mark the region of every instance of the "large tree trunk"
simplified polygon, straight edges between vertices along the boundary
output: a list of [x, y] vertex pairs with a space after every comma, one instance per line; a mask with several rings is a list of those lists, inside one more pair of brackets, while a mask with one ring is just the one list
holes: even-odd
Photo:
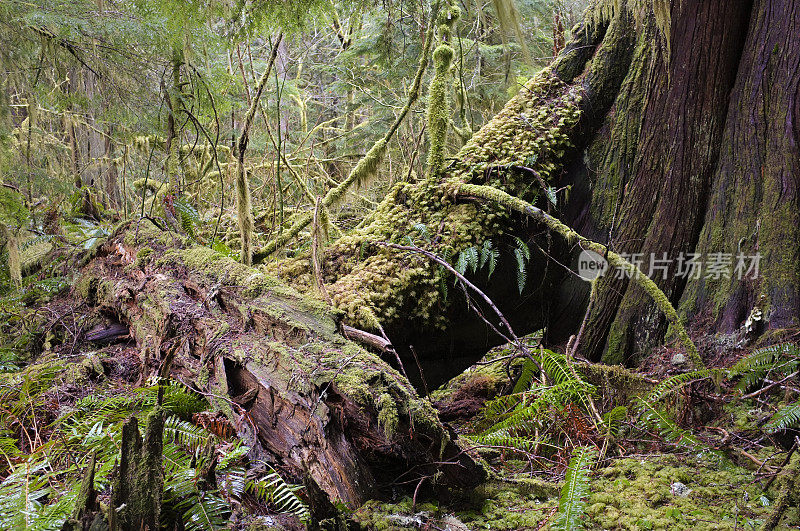
[[[760, 330], [748, 316], [762, 317], [760, 328], [783, 329], [798, 326], [800, 277], [798, 254], [798, 118], [800, 66], [799, 0], [697, 0], [641, 2], [608, 0], [593, 7], [555, 62], [536, 77], [446, 165], [444, 179], [490, 185], [549, 209], [578, 231], [620, 253], [641, 254], [643, 271], [649, 274], [651, 257], [670, 260], [666, 276], [656, 269], [654, 279], [685, 317], [701, 316], [711, 326], [694, 333], [730, 333], [734, 344], [755, 339]], [[423, 182], [397, 184], [365, 226], [326, 249], [323, 267], [328, 292], [349, 323], [368, 329], [384, 329], [409, 366], [416, 364], [411, 352], [416, 349], [429, 382], [439, 383], [473, 361], [501, 339], [463, 302], [462, 294], [445, 291], [446, 275], [423, 259], [375, 245], [379, 241], [412, 241], [450, 260], [470, 246], [492, 245], [502, 251], [497, 270], [490, 279], [485, 268], [469, 277], [493, 298], [520, 334], [546, 327], [548, 341], [559, 343], [578, 330], [589, 298], [589, 285], [568, 272], [580, 250], [492, 205], [461, 204], [442, 193], [442, 188]], [[614, 274], [601, 281], [581, 345], [588, 359], [630, 364], [664, 340], [668, 323], [643, 290]], [[731, 260], [728, 279], [688, 278], [677, 274], [678, 260], [700, 252], [706, 261], [723, 252]], [[270, 265], [287, 281], [309, 288], [315, 284], [306, 256]], [[512, 235], [524, 238], [533, 251], [525, 290], [518, 294]], [[763, 256], [759, 279], [739, 278], [735, 269], [738, 254]], [[569, 194], [560, 193], [557, 206], [547, 206], [545, 186], [570, 187]]]
[[[742, 39], [751, 7], [748, 1], [699, 0], [672, 3], [669, 36], [656, 31], [654, 17], [643, 22], [651, 28], [639, 37], [638, 52], [624, 83], [636, 87], [631, 92], [621, 91], [603, 126], [610, 134], [599, 133], [587, 150], [588, 179], [593, 192], [584, 209], [589, 208], [588, 215], [575, 223], [580, 230], [592, 232], [620, 253], [641, 254], [645, 274], [650, 270], [650, 257], [673, 259], [693, 251], [702, 222], [708, 188], [718, 156], [730, 89], [735, 79], [743, 43]], [[666, 322], [642, 289], [615, 275], [610, 275], [601, 283], [597, 304], [591, 315], [584, 344], [590, 359], [600, 357], [609, 362], [628, 362], [639, 353], [660, 343], [666, 329]], [[657, 280], [662, 290], [677, 304], [686, 280], [676, 275], [674, 266]], [[639, 126], [615, 136], [615, 132], [628, 127], [631, 120]]]
[[[800, 159], [797, 118], [800, 107], [800, 73], [798, 19], [799, 1], [696, 1], [671, 2], [669, 46], [659, 45], [644, 31], [636, 48], [644, 60], [635, 59], [624, 84], [634, 89], [620, 92], [602, 130], [586, 151], [590, 199], [574, 209], [584, 216], [566, 220], [620, 252], [640, 253], [647, 273], [651, 254], [673, 260], [665, 279], [658, 271], [655, 280], [686, 317], [711, 324], [697, 333], [729, 333], [733, 344], [752, 339], [764, 328], [777, 330], [798, 326], [800, 277], [798, 266], [798, 163]], [[642, 290], [624, 280], [605, 278], [583, 342], [588, 358], [630, 364], [662, 341], [668, 328], [665, 320]], [[697, 277], [678, 277], [676, 260], [691, 253], [701, 255], [704, 268]], [[761, 254], [761, 274], [755, 279], [736, 271], [740, 253], [749, 267], [752, 255]], [[705, 270], [715, 253], [726, 253], [730, 278]], [[749, 316], [763, 316], [762, 323], [746, 323]]]
[[290, 477], [306, 482], [314, 514], [323, 517], [336, 501], [353, 507], [397, 489], [414, 488], [420, 479], [441, 472], [440, 485], [470, 486], [481, 480], [484, 473], [453, 441], [429, 402], [419, 397], [409, 383], [379, 357], [350, 342], [337, 332], [338, 314], [323, 303], [289, 289], [273, 278], [202, 247], [194, 247], [143, 220], [118, 229], [81, 273], [74, 292], [93, 308], [127, 327], [141, 352], [143, 370], [142, 379], [169, 371], [173, 377], [203, 393], [233, 421], [239, 435], [251, 446], [254, 457], [267, 460]]

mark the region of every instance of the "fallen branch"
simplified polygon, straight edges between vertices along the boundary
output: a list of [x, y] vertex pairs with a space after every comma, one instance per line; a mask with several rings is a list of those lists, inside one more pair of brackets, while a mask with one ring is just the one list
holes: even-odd
[[347, 325], [342, 324], [341, 326], [343, 335], [348, 339], [373, 348], [383, 353], [388, 353], [394, 350], [390, 342], [382, 337]]

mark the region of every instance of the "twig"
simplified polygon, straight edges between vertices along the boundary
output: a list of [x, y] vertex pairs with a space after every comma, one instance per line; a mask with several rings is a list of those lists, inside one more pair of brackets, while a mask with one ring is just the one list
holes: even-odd
[[788, 452], [784, 460], [778, 468], [777, 472], [767, 482], [763, 488], [763, 491], [767, 491], [771, 485], [778, 476], [780, 472], [789, 462], [793, 454], [798, 448], [798, 437], [795, 437], [794, 443]]
[[753, 398], [760, 395], [774, 387], [780, 385], [788, 380], [797, 376], [800, 372], [800, 371], [796, 371], [782, 379], [783, 380], [773, 382], [766, 386], [754, 392], [742, 396], [740, 399], [746, 399]]
[[430, 394], [426, 379], [422, 368], [416, 351], [412, 344], [408, 346], [411, 351], [415, 360], [422, 382], [424, 390], [427, 398]]

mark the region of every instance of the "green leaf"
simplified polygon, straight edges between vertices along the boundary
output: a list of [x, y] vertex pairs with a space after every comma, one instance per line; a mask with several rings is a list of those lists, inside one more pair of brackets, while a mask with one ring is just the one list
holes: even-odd
[[796, 428], [800, 423], [800, 402], [797, 402], [781, 407], [770, 419], [764, 426], [764, 430], [768, 433], [774, 433], [778, 431], [790, 428]]
[[551, 526], [551, 530], [558, 530], [569, 531], [581, 529], [585, 527], [583, 520], [586, 504], [585, 498], [589, 495], [589, 473], [597, 457], [597, 450], [593, 447], [579, 447], [574, 450], [568, 466], [564, 484], [560, 495], [558, 511]]

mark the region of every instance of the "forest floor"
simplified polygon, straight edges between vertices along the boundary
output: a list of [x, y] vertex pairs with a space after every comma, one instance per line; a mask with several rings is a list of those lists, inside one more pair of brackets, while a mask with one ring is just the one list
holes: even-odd
[[[795, 389], [780, 386], [770, 399], [768, 392], [745, 400], [729, 381], [716, 388], [706, 380], [684, 387], [671, 405], [679, 410], [677, 423], [698, 439], [689, 446], [679, 439], [670, 442], [660, 433], [637, 425], [637, 418], [628, 418], [616, 438], [617, 447], [589, 473], [583, 520], [586, 529], [627, 530], [673, 529], [759, 529], [771, 511], [781, 488], [774, 479], [788, 455], [787, 432], [765, 437], [763, 427], [776, 410], [776, 403], [794, 395]], [[473, 491], [442, 502], [416, 502], [408, 496], [395, 503], [369, 502], [352, 516], [367, 529], [394, 530], [415, 528], [460, 530], [465, 529], [530, 530], [549, 529], [559, 504], [570, 453], [558, 452], [544, 460], [539, 453], [510, 448], [482, 446], [472, 450], [489, 471], [489, 480]], [[451, 422], [466, 439], [481, 431], [481, 408], [494, 397], [511, 390], [506, 368], [500, 364], [474, 366], [432, 394], [443, 418]], [[658, 383], [685, 371], [679, 350], [665, 347], [650, 354], [633, 373]], [[748, 350], [733, 348], [716, 351], [711, 368], [730, 369]], [[797, 529], [800, 516], [796, 507], [789, 508], [777, 529]], [[510, 351], [500, 347], [484, 359], [504, 358]], [[557, 423], [560, 413], [554, 413], [552, 421]]]
[[[398, 488], [394, 500], [371, 501], [355, 511], [340, 507], [352, 529], [548, 530], [565, 500], [565, 485], [576, 448], [599, 450], [600, 456], [577, 479], [576, 512], [586, 529], [759, 529], [789, 487], [796, 462], [795, 427], [800, 416], [796, 383], [800, 356], [797, 345], [787, 342], [771, 348], [754, 348], [732, 336], [710, 338], [698, 344], [709, 368], [693, 371], [681, 350], [671, 345], [655, 350], [633, 370], [591, 364], [538, 348], [536, 336], [527, 338], [534, 359], [563, 362], [570, 395], [549, 395], [556, 385], [526, 359], [509, 346], [495, 348], [481, 361], [427, 397], [459, 437], [460, 446], [485, 468], [489, 478], [474, 490], [431, 496], [427, 483], [436, 483], [437, 477], [424, 477], [411, 492]], [[119, 443], [114, 432], [126, 416], [143, 414], [153, 401], [154, 383], [142, 379], [141, 355], [128, 330], [91, 308], [64, 285], [42, 285], [17, 301], [18, 308], [35, 309], [23, 326], [18, 324], [16, 342], [29, 335], [37, 355], [21, 369], [0, 373], [0, 402], [5, 416], [0, 434], [0, 451], [10, 465], [35, 455], [53, 469], [52, 482], [82, 454]], [[212, 450], [221, 458], [217, 476], [223, 484], [249, 472], [235, 465], [244, 454], [231, 423], [191, 391], [191, 382], [176, 382], [164, 405], [174, 419], [175, 442], [213, 435]], [[281, 507], [241, 489], [241, 501], [227, 517], [236, 529], [302, 529], [299, 517], [276, 514]], [[197, 453], [184, 452], [185, 463], [176, 458], [173, 481], [186, 469], [199, 470]], [[797, 529], [800, 519], [797, 507], [786, 508], [780, 529]], [[114, 460], [109, 456], [108, 465], [97, 470], [99, 486], [108, 487]], [[10, 326], [23, 314], [7, 306]], [[491, 431], [509, 419], [518, 419], [511, 429]], [[99, 501], [107, 504], [108, 491], [99, 490]], [[178, 492], [168, 476], [168, 489]]]

